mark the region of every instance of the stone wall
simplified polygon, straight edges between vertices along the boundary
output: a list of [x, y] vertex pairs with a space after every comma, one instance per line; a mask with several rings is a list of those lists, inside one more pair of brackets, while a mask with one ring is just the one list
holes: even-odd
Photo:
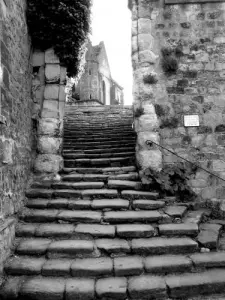
[[[166, 151], [161, 151], [160, 148], [147, 146], [145, 142], [150, 139], [174, 151], [190, 161], [197, 162], [214, 173], [225, 179], [225, 153], [224, 149], [225, 141], [225, 103], [224, 99], [225, 83], [225, 3], [219, 3], [187, 4], [165, 5], [164, 1], [136, 0], [129, 2], [132, 10], [133, 25], [132, 32], [132, 57], [134, 73], [134, 109], [136, 113], [135, 128], [138, 134], [137, 159], [142, 169], [149, 166], [159, 169], [166, 163], [176, 163], [179, 159]], [[224, 198], [225, 194], [224, 182], [208, 174], [200, 169], [191, 183], [196, 193], [205, 199], [218, 198]], [[193, 115], [199, 117], [199, 126], [185, 126], [183, 117], [187, 115]]]
[[35, 111], [33, 117], [37, 122], [37, 157], [35, 161], [34, 168], [35, 173], [49, 177], [55, 176], [63, 167], [62, 148], [63, 126], [64, 109], [66, 97], [65, 91], [66, 77], [66, 68], [60, 65], [59, 58], [54, 53], [54, 49], [49, 49], [44, 52], [36, 50], [34, 51], [32, 60], [33, 70], [33, 96], [35, 104]]
[[8, 254], [14, 235], [14, 225], [12, 225], [10, 216], [16, 214], [23, 204], [25, 188], [30, 178], [32, 155], [32, 121], [31, 117], [32, 111], [31, 88], [30, 40], [27, 31], [25, 16], [26, 4], [26, 0], [7, 0], [9, 1], [0, 0], [0, 241], [0, 271], [2, 263]]

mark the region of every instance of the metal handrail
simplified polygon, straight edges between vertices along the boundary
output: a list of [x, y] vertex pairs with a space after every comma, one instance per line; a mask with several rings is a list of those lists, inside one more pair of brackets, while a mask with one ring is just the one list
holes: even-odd
[[151, 140], [147, 140], [146, 143], [148, 146], [152, 146], [152, 144], [154, 144], [163, 149], [182, 159], [191, 164], [203, 170], [211, 175], [212, 175], [225, 182], [225, 179], [222, 178], [214, 173], [213, 173], [210, 171], [204, 168], [200, 165], [197, 163], [193, 163], [195, 162], [190, 161], [187, 159], [182, 157], [175, 152], [171, 150], [170, 150], [163, 146]]

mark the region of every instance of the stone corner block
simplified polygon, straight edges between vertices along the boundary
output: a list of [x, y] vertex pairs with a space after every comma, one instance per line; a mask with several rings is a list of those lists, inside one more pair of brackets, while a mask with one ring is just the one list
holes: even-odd
[[59, 59], [55, 53], [53, 48], [49, 48], [51, 49], [47, 49], [45, 52], [45, 63], [55, 64], [59, 64], [60, 63]]
[[39, 50], [35, 50], [32, 57], [32, 66], [35, 67], [39, 67], [45, 65], [45, 53]]
[[46, 64], [45, 70], [45, 74], [46, 82], [49, 83], [58, 83], [60, 80], [60, 65], [58, 64]]
[[63, 169], [63, 159], [60, 155], [48, 154], [39, 154], [36, 159], [34, 166], [35, 171], [38, 173], [57, 173], [61, 170]]
[[45, 86], [44, 97], [46, 99], [51, 99], [58, 100], [59, 98], [59, 85], [55, 84], [48, 84]]

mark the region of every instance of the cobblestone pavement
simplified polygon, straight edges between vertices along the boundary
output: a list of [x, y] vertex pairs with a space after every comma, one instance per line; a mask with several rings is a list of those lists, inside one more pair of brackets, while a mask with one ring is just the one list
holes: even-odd
[[[156, 191], [144, 191], [140, 182], [135, 164], [135, 135], [132, 129], [132, 112], [130, 108], [100, 107], [67, 109], [64, 133], [64, 150], [65, 167], [62, 173], [60, 182], [35, 182], [27, 192], [28, 200], [17, 227], [15, 249], [14, 253], [5, 265], [6, 281], [1, 290], [1, 299], [40, 299], [51, 300], [132, 299], [136, 300], [153, 299], [166, 299], [221, 300], [225, 298], [215, 294], [225, 292], [225, 236], [224, 231], [225, 221], [212, 219], [210, 210], [204, 208], [198, 209], [194, 203], [176, 203], [175, 197], [161, 199]], [[207, 294], [215, 295], [208, 298]]]

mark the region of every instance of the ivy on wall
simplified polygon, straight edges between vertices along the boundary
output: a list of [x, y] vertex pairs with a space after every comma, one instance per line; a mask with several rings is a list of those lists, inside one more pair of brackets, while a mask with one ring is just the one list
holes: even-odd
[[33, 47], [43, 50], [53, 47], [56, 53], [60, 59], [61, 63], [67, 67], [68, 76], [76, 76], [79, 71], [80, 59], [84, 44], [90, 31], [90, 18], [91, 0], [28, 0], [27, 17], [28, 26], [32, 41]]

